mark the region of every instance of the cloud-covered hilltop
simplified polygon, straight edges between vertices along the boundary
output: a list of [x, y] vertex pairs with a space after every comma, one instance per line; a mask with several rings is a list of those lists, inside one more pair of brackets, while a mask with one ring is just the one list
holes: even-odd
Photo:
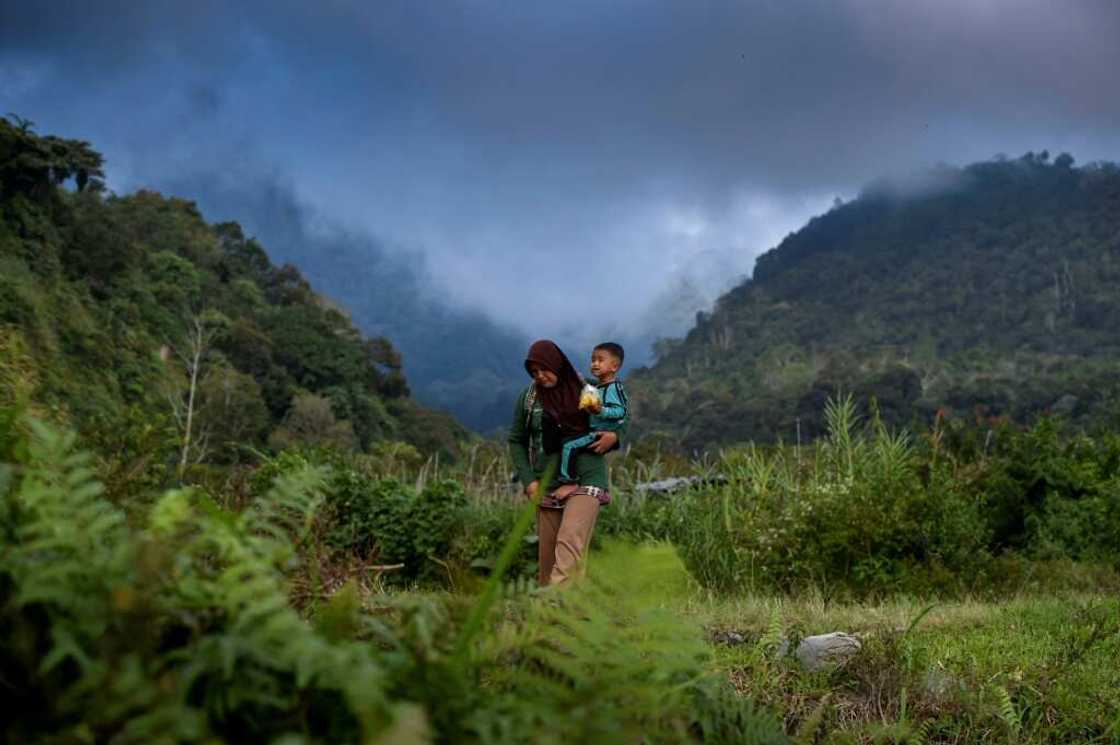
[[921, 187], [880, 183], [813, 220], [759, 259], [753, 277], [722, 296], [683, 338], [662, 345], [657, 365], [630, 380], [640, 427], [696, 449], [745, 440], [767, 441], [805, 439], [823, 432], [827, 399], [850, 392], [866, 408], [873, 398], [879, 414], [889, 426], [927, 425], [938, 416], [966, 420], [1006, 417], [1021, 423], [1049, 411], [1085, 426], [1113, 423], [1117, 415], [1120, 303], [1115, 288], [1120, 279], [1120, 166], [1104, 163], [1075, 167], [1071, 155], [1043, 153], [936, 171]]

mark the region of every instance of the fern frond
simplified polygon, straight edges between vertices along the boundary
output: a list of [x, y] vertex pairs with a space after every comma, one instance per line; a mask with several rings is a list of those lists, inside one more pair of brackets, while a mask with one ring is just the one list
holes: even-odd
[[[709, 649], [699, 628], [680, 619], [665, 603], [664, 594], [688, 587], [687, 573], [670, 545], [636, 547], [610, 543], [595, 555], [588, 576], [577, 582], [531, 596], [523, 618], [509, 621], [484, 637], [477, 654], [492, 681], [496, 707], [508, 696], [516, 697], [520, 707], [538, 717], [564, 716], [563, 738], [597, 742], [682, 742], [698, 727], [708, 727], [704, 741], [753, 741], [744, 732], [767, 733], [755, 742], [785, 741], [765, 717], [717, 694], [724, 681], [712, 678]], [[711, 707], [701, 721], [697, 718], [706, 705]], [[482, 653], [496, 656], [481, 661]], [[718, 733], [734, 730], [734, 737]]]
[[1007, 689], [1001, 685], [997, 685], [992, 688], [994, 697], [995, 697], [999, 715], [1012, 737], [1017, 737], [1021, 728], [1021, 718]]
[[243, 515], [245, 527], [249, 531], [269, 536], [283, 543], [287, 542], [289, 536], [297, 540], [303, 540], [310, 530], [316, 512], [323, 500], [323, 489], [328, 473], [324, 468], [309, 466], [294, 473], [282, 476], [275, 481], [271, 489], [263, 496], [257, 499]]
[[769, 622], [766, 631], [760, 639], [758, 644], [761, 649], [771, 652], [780, 648], [785, 640], [785, 633], [781, 613], [779, 608], [775, 607], [771, 613]]
[[824, 724], [825, 716], [828, 710], [830, 695], [825, 694], [799, 728], [795, 741], [796, 745], [812, 745], [816, 742], [817, 736]]
[[100, 497], [104, 488], [95, 480], [88, 455], [74, 450], [74, 435], [60, 432], [32, 419], [28, 424], [33, 434], [29, 443], [29, 462], [13, 501], [19, 516], [14, 531], [15, 543], [6, 553], [3, 568], [12, 575], [18, 588], [16, 600], [21, 606], [39, 602], [50, 607], [50, 612], [74, 619], [88, 619], [92, 625], [87, 630], [92, 634], [99, 633], [111, 586], [127, 575], [129, 562], [124, 515]]
[[[290, 604], [285, 588], [285, 578], [278, 561], [294, 554], [293, 540], [306, 535], [319, 501], [324, 475], [320, 469], [307, 469], [278, 480], [274, 488], [238, 518], [232, 520], [220, 512], [195, 510], [188, 493], [172, 492], [156, 503], [150, 524], [165, 532], [191, 523], [195, 527], [183, 549], [195, 558], [185, 566], [190, 573], [173, 588], [175, 605], [189, 602], [221, 610], [222, 628], [201, 638], [191, 650], [179, 650], [167, 656], [164, 663], [170, 669], [186, 664], [181, 683], [187, 691], [204, 691], [209, 707], [216, 712], [240, 710], [286, 711], [295, 705], [292, 695], [299, 690], [337, 691], [370, 738], [390, 725], [394, 710], [387, 697], [386, 674], [368, 645], [347, 641], [332, 642], [316, 633]], [[289, 673], [294, 691], [282, 682]]]

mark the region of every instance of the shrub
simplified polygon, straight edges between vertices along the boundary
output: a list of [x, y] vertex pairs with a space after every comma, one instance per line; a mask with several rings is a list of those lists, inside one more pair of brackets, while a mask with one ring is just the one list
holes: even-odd
[[431, 483], [418, 493], [398, 480], [371, 478], [351, 468], [338, 467], [331, 476], [327, 492], [330, 511], [327, 540], [334, 548], [376, 558], [383, 564], [404, 564], [403, 568], [391, 576], [405, 580], [430, 580], [447, 577], [445, 560], [451, 552], [452, 541], [462, 528], [462, 515], [467, 503], [465, 494], [457, 482], [447, 480]]
[[941, 582], [965, 578], [968, 570], [983, 561], [986, 533], [975, 495], [965, 490], [949, 462], [923, 463], [909, 436], [891, 433], [877, 421], [860, 427], [851, 398], [828, 404], [829, 437], [801, 458], [795, 448], [777, 448], [767, 451], [754, 447], [724, 453], [722, 469], [728, 481], [683, 497], [672, 511], [662, 511], [658, 527], [681, 546], [686, 563], [703, 584], [725, 590], [770, 586], [786, 590], [808, 584], [825, 583], [864, 592], [941, 589]]
[[985, 518], [992, 527], [992, 546], [994, 550], [1014, 549], [1042, 558], [1061, 556], [1116, 562], [1120, 557], [1120, 484], [1115, 475], [1120, 467], [1120, 439], [1108, 433], [1095, 439], [1082, 434], [1066, 438], [1059, 420], [1044, 417], [1027, 431], [1002, 430], [996, 440], [993, 455], [988, 461], [981, 485], [985, 498]]

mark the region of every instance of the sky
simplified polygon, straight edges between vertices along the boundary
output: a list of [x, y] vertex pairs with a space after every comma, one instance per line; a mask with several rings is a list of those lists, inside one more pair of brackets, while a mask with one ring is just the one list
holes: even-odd
[[[755, 258], [839, 198], [850, 198], [873, 179], [1033, 150], [1069, 151], [1079, 162], [1120, 159], [1120, 6], [1115, 0], [760, 0], [739, 2], [600, 0], [595, 2], [391, 1], [104, 2], [0, 0], [0, 113], [14, 112], [35, 122], [37, 131], [89, 140], [106, 156], [110, 188], [121, 193], [147, 186], [197, 200], [209, 219], [238, 219], [251, 232], [285, 243], [269, 211], [252, 208], [262, 188], [295, 204], [303, 239], [321, 233], [362, 236], [372, 275], [399, 260], [424, 294], [530, 336], [642, 338], [684, 333], [691, 313], [749, 274]], [[310, 241], [282, 256], [308, 267], [321, 259]]]

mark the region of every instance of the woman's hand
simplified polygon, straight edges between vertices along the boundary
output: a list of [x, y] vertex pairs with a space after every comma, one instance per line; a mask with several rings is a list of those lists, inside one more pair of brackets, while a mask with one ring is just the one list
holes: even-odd
[[597, 432], [598, 438], [595, 443], [588, 446], [590, 450], [598, 454], [604, 454], [611, 450], [618, 442], [618, 436], [615, 432]]
[[535, 494], [539, 487], [539, 480], [535, 480], [525, 486], [524, 493], [527, 498], [532, 498]]

